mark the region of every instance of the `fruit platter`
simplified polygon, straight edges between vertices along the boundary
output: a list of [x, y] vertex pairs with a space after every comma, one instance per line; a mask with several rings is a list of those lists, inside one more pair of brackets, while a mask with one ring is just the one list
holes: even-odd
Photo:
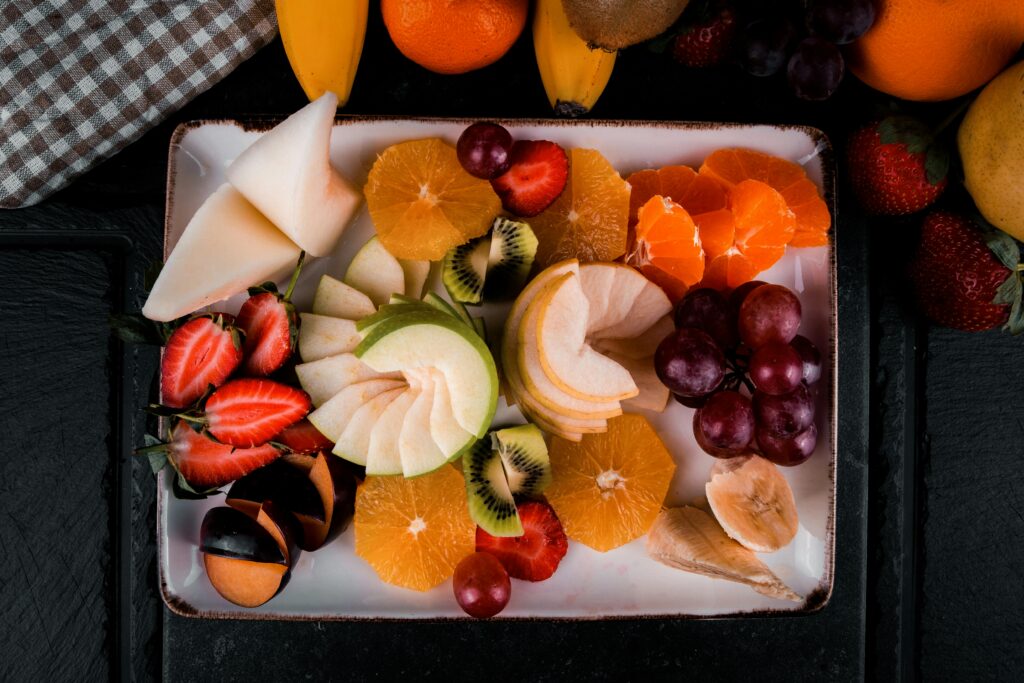
[[180, 125], [170, 144], [164, 264], [142, 312], [166, 334], [161, 364], [160, 439], [144, 450], [158, 472], [159, 585], [168, 607], [181, 615], [253, 619], [348, 619], [704, 617], [810, 612], [823, 607], [833, 588], [837, 400], [833, 160], [825, 135], [805, 127], [608, 121], [470, 120], [335, 116], [337, 100], [329, 93], [283, 121], [199, 121]]

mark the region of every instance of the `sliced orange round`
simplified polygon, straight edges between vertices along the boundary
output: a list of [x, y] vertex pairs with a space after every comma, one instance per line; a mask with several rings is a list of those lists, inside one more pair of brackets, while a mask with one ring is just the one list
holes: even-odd
[[700, 170], [700, 174], [719, 181], [727, 188], [747, 179], [757, 180], [768, 184], [780, 193], [796, 217], [796, 229], [790, 244], [795, 247], [823, 246], [828, 244], [828, 232], [831, 225], [831, 215], [814, 182], [810, 180], [801, 166], [791, 161], [753, 150], [738, 148], [717, 150], [706, 158]]
[[472, 177], [459, 164], [455, 148], [438, 137], [398, 143], [384, 150], [372, 167], [364, 191], [368, 209], [381, 242], [392, 255], [402, 259], [425, 260], [440, 260], [450, 249], [487, 232], [496, 216], [501, 210], [501, 202], [488, 181]]
[[578, 444], [554, 436], [549, 450], [553, 481], [545, 493], [562, 523], [568, 537], [601, 552], [616, 548], [645, 534], [661, 509], [676, 467], [671, 455], [646, 418], [637, 414], [627, 414], [608, 420], [608, 431], [602, 434], [586, 434]]
[[529, 221], [538, 241], [535, 262], [540, 269], [568, 258], [575, 258], [582, 262], [614, 260], [625, 254], [630, 195], [629, 185], [598, 151], [587, 149], [573, 149], [568, 151], [569, 173], [565, 189], [551, 206]]
[[458, 562], [475, 550], [475, 525], [468, 515], [465, 483], [459, 471], [451, 467], [441, 467], [433, 473], [412, 479], [396, 476], [370, 476], [360, 485], [356, 497], [354, 524], [356, 554], [370, 564], [384, 583], [425, 592], [451, 577]]
[[701, 280], [705, 266], [705, 257], [696, 225], [688, 212], [677, 203], [660, 195], [654, 195], [638, 210], [638, 221], [635, 227], [635, 243], [633, 251], [627, 256], [627, 262], [636, 267], [646, 276], [661, 287], [672, 300], [683, 297], [689, 288]]

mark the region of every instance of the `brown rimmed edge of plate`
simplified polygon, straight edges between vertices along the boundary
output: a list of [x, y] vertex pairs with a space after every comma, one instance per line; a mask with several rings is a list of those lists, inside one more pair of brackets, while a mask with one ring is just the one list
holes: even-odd
[[[830, 210], [832, 221], [829, 233], [830, 303], [829, 343], [831, 354], [829, 390], [832, 408], [830, 418], [829, 516], [826, 526], [824, 574], [816, 587], [805, 597], [803, 605], [796, 609], [766, 609], [705, 615], [668, 613], [662, 614], [521, 617], [497, 615], [489, 621], [560, 621], [564, 622], [677, 620], [715, 620], [807, 616], [821, 611], [830, 602], [834, 587], [835, 540], [838, 452], [838, 298], [836, 232], [837, 228], [836, 177], [837, 171], [833, 147], [827, 135], [818, 128], [802, 125], [685, 121], [605, 119], [574, 120], [525, 118], [517, 119], [487, 118], [504, 126], [576, 126], [662, 128], [697, 130], [762, 127], [804, 133], [814, 144], [815, 152], [821, 163], [823, 197]], [[162, 471], [157, 478], [157, 524], [158, 572], [161, 598], [171, 612], [181, 617], [251, 621], [342, 622], [397, 622], [440, 623], [473, 620], [468, 616], [446, 617], [368, 617], [327, 614], [314, 615], [282, 614], [228, 610], [200, 610], [171, 592], [164, 575], [163, 511], [168, 486]], [[249, 116], [239, 119], [199, 119], [180, 123], [172, 133], [169, 145], [163, 245], [164, 259], [169, 254], [168, 239], [174, 204], [174, 181], [177, 170], [176, 151], [187, 133], [207, 125], [231, 125], [246, 131], [265, 132], [285, 119], [279, 116]], [[335, 126], [351, 123], [388, 122], [438, 123], [468, 125], [482, 119], [457, 117], [420, 117], [377, 115], [340, 115], [335, 117]]]

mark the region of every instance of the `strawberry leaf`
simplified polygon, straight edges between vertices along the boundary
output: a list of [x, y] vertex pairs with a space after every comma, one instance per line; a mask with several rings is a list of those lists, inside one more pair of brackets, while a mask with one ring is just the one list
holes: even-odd
[[176, 498], [187, 500], [199, 500], [204, 499], [213, 494], [220, 493], [219, 489], [215, 487], [207, 490], [197, 490], [178, 472], [172, 484], [172, 491]]
[[161, 323], [150, 320], [141, 315], [142, 314], [111, 314], [108, 318], [108, 323], [112, 330], [122, 341], [130, 343], [147, 344], [159, 346], [166, 344], [168, 338], [175, 328], [175, 323]]
[[1012, 298], [1012, 301], [1004, 301], [1000, 303], [1010, 303], [1011, 309], [1008, 319], [1003, 329], [1014, 335], [1024, 332], [1024, 308], [1022, 308], [1022, 287], [1020, 277], [1017, 272], [1013, 272], [1007, 280], [997, 291], [996, 299], [1004, 298]]
[[149, 434], [144, 434], [144, 447], [136, 450], [134, 455], [144, 456], [146, 457], [153, 473], [157, 475], [168, 463], [167, 453], [168, 445], [163, 442], [159, 439]]
[[940, 183], [947, 175], [950, 163], [950, 158], [949, 153], [945, 146], [938, 143], [933, 143], [927, 149], [925, 160], [925, 165], [926, 177], [929, 183], [934, 186]]
[[269, 293], [277, 295], [279, 293], [276, 284], [270, 280], [259, 285], [248, 288], [247, 293], [251, 296], [255, 296], [264, 293]]
[[983, 238], [990, 249], [1003, 266], [1015, 273], [1020, 262], [1020, 252], [1018, 243], [1009, 234], [997, 229], [989, 228], [983, 230]]
[[908, 116], [891, 116], [882, 120], [877, 127], [882, 144], [905, 144], [909, 152], [916, 154], [925, 152], [932, 145], [932, 137], [928, 129], [918, 120]]

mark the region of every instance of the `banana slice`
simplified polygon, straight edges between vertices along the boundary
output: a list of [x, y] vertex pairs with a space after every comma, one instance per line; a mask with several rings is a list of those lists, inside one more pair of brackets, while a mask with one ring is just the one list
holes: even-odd
[[757, 552], [773, 552], [787, 545], [795, 536], [798, 526], [798, 517], [792, 492], [786, 480], [773, 463], [755, 454], [717, 461], [711, 472], [711, 478], [705, 487], [707, 498], [715, 517], [729, 536], [748, 549]]
[[752, 552], [728, 537], [719, 524], [707, 513], [694, 507], [664, 509], [658, 516], [648, 534], [646, 549], [649, 556], [665, 565], [685, 571], [744, 584], [769, 597], [799, 602], [803, 599], [787, 586]]

